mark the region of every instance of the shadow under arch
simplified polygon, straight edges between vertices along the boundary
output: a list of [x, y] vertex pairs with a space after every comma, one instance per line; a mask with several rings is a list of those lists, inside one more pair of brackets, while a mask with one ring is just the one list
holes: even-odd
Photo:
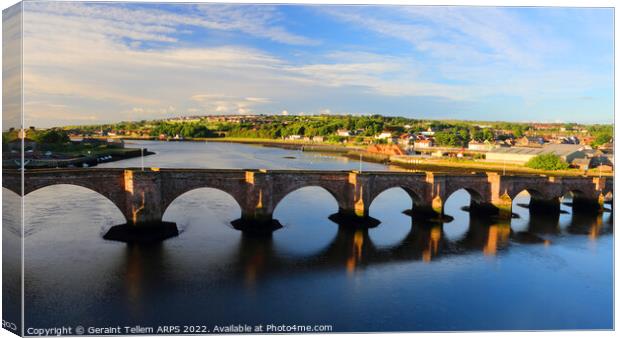
[[516, 200], [520, 195], [522, 199], [525, 191], [529, 197], [529, 201], [526, 203], [518, 203], [517, 205], [523, 208], [529, 209], [530, 214], [549, 216], [558, 216], [561, 211], [560, 204], [560, 196], [548, 196], [534, 188], [526, 188], [517, 192], [512, 196], [510, 196], [514, 204]]
[[[239, 202], [232, 194], [224, 190], [212, 187], [202, 187], [196, 188], [184, 192], [178, 195], [165, 205], [162, 211], [162, 219], [166, 219], [173, 212], [180, 200], [189, 199], [192, 201], [198, 201], [195, 206], [190, 204], [189, 208], [202, 205], [209, 205], [212, 201], [222, 197], [226, 200], [220, 203], [230, 204], [234, 205], [239, 212], [235, 212], [238, 216], [228, 221], [230, 222], [241, 217], [242, 213], [242, 208]], [[191, 195], [199, 195], [195, 197]]]
[[450, 193], [443, 202], [444, 209], [444, 213], [446, 208], [446, 207], [452, 199], [452, 203], [455, 203], [454, 199], [459, 197], [459, 195], [465, 196], [462, 192], [466, 192], [469, 199], [469, 203], [465, 202], [465, 205], [460, 205], [460, 209], [467, 212], [476, 211], [482, 208], [484, 204], [484, 200], [480, 192], [470, 188], [460, 188]]
[[[561, 199], [563, 204], [568, 206], [572, 208], [572, 213], [590, 213], [597, 214], [605, 210], [605, 202], [606, 198], [604, 192], [596, 193], [594, 195], [586, 193], [582, 190], [578, 189], [570, 189], [564, 194]], [[569, 199], [567, 202], [567, 197]]]

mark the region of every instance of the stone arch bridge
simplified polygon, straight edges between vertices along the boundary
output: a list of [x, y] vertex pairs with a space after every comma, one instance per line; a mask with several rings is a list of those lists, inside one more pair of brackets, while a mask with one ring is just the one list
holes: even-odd
[[135, 228], [152, 229], [162, 223], [162, 217], [170, 204], [179, 196], [189, 191], [200, 188], [215, 188], [230, 194], [238, 203], [242, 211], [242, 218], [232, 223], [237, 229], [249, 231], [269, 232], [279, 227], [273, 216], [273, 212], [280, 201], [288, 194], [303, 187], [314, 186], [323, 187], [338, 201], [338, 217], [354, 225], [365, 226], [369, 225], [369, 208], [374, 199], [385, 190], [397, 187], [404, 189], [412, 198], [412, 213], [421, 217], [435, 217], [443, 215], [443, 205], [452, 193], [461, 189], [467, 190], [471, 196], [470, 212], [505, 218], [512, 217], [512, 199], [526, 189], [531, 195], [530, 211], [559, 211], [560, 197], [572, 191], [574, 210], [602, 211], [605, 196], [613, 190], [613, 177], [564, 177], [501, 175], [495, 173], [477, 174], [440, 174], [436, 173], [329, 171], [284, 170], [191, 169], [125, 168], [89, 168], [85, 169], [66, 169], [30, 170], [23, 172], [23, 187], [21, 181], [22, 171], [3, 170], [3, 186], [21, 196], [47, 186], [65, 184], [81, 186], [95, 191], [112, 201], [120, 210], [127, 220], [127, 225]]

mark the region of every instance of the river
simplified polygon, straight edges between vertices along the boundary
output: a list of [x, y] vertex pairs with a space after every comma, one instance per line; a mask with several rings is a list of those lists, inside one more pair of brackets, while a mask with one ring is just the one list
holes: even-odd
[[[157, 245], [141, 246], [103, 240], [101, 236], [112, 226], [124, 222], [120, 211], [101, 195], [81, 187], [58, 185], [37, 190], [25, 197], [25, 327], [84, 326], [111, 326], [204, 325], [211, 331], [214, 325], [248, 324], [329, 325], [335, 331], [539, 330], [551, 329], [611, 329], [613, 325], [613, 238], [611, 214], [608, 210], [600, 216], [573, 216], [570, 207], [563, 205], [560, 216], [529, 219], [526, 193], [517, 196], [513, 211], [519, 215], [508, 224], [489, 224], [471, 217], [460, 208], [469, 204], [469, 194], [461, 189], [447, 200], [445, 210], [455, 220], [442, 225], [420, 224], [401, 212], [411, 207], [410, 197], [398, 187], [382, 193], [372, 204], [369, 215], [383, 222], [375, 229], [354, 231], [340, 228], [326, 217], [337, 211], [337, 203], [327, 191], [312, 186], [293, 192], [278, 205], [274, 215], [284, 226], [269, 238], [245, 237], [228, 223], [240, 217], [240, 209], [232, 197], [215, 189], [199, 189], [180, 196], [165, 213], [164, 220], [176, 222], [182, 233]], [[131, 146], [145, 147], [157, 154], [143, 158], [145, 167], [305, 169], [359, 169], [360, 162], [336, 156], [240, 144], [136, 141]], [[106, 163], [100, 167], [140, 167], [142, 158]], [[15, 207], [18, 197], [4, 191], [3, 210]], [[388, 170], [383, 164], [362, 163], [362, 170]], [[16, 235], [5, 226], [4, 236]]]

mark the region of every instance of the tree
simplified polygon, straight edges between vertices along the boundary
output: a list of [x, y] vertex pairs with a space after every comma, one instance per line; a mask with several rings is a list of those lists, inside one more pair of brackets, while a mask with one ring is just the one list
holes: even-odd
[[608, 142], [612, 139], [612, 134], [606, 131], [602, 131], [604, 132], [599, 132], [599, 133], [595, 135], [595, 139], [592, 143], [593, 146], [599, 146], [604, 144]]
[[568, 165], [560, 156], [551, 153], [544, 154], [538, 155], [530, 159], [526, 164], [527, 167], [535, 169], [550, 170], [561, 170], [568, 169]]
[[65, 143], [71, 141], [68, 135], [65, 131], [57, 129], [50, 129], [48, 130], [38, 131], [33, 135], [33, 139], [37, 142], [41, 144], [58, 144]]

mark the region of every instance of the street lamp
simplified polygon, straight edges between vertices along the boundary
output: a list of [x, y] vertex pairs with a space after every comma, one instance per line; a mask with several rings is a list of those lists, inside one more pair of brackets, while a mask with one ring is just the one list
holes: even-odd
[[360, 152], [359, 168], [359, 172], [362, 173], [362, 160], [363, 154], [364, 153]]

